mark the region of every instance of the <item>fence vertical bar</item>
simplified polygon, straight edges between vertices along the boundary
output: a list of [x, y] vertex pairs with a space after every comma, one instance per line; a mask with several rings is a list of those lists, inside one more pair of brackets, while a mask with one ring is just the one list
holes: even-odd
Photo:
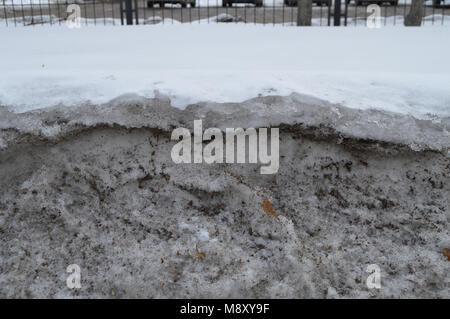
[[121, 25], [125, 24], [124, 23], [123, 14], [123, 0], [120, 0], [119, 5], [120, 3], [119, 11], [120, 9], [120, 13]]
[[422, 18], [421, 25], [425, 25], [425, 13], [426, 15], [425, 0], [423, 3], [422, 11], [422, 15], [423, 13]]
[[404, 6], [404, 10], [403, 14], [404, 20], [406, 17], [406, 0], [405, 0], [403, 6]]
[[146, 6], [146, 2], [147, 1], [143, 0], [143, 24], [146, 24], [146, 13], [147, 9]]
[[164, 25], [165, 21], [164, 21], [165, 19], [165, 4], [164, 2], [160, 2], [162, 6], [162, 22]]
[[[234, 12], [235, 17], [236, 15], [236, 24], [237, 22], [237, 7], [236, 5]], [[208, 3], [209, 3], [209, 2], [208, 1]], [[245, 7], [244, 6], [244, 8], [245, 8]]]
[[93, 0], [93, 11], [94, 19], [93, 17], [94, 21], [94, 25], [96, 25], [96, 12], [95, 7], [96, 9], [96, 4], [95, 0]]
[[111, 1], [111, 5], [112, 19], [112, 25], [116, 26], [115, 25], [115, 21], [114, 8], [114, 1]]
[[334, 18], [334, 26], [340, 26], [341, 12], [341, 0], [335, 0], [334, 13], [333, 20]]
[[25, 27], [25, 17], [24, 13], [25, 15], [24, 11], [23, 0], [21, 0], [21, 4], [22, 18], [23, 19], [22, 22]]
[[68, 12], [67, 11], [68, 4], [67, 0], [65, 0], [64, 15], [64, 20], [67, 21]]
[[[6, 4], [2, 7], [4, 7], [3, 10], [4, 8], [5, 22], [6, 26], [8, 26], [8, 18], [6, 8]], [[14, 4], [12, 0], [12, 4], [14, 7]]]
[[435, 18], [434, 20], [435, 11], [435, 7], [436, 6], [432, 5], [432, 25], [434, 25], [434, 22]]
[[256, 21], [256, 4], [254, 7], [250, 9], [251, 13], [253, 16], [253, 23], [255, 26], [257, 22]]
[[263, 23], [264, 27], [266, 23], [266, 12], [265, 7], [263, 2]]
[[31, 23], [33, 26], [34, 28], [34, 14], [33, 7], [33, 3], [34, 2], [30, 1], [30, 5], [31, 17]]
[[364, 21], [367, 26], [367, 12], [368, 14], [367, 10], [367, 6], [368, 5], [364, 6]]
[[[231, 5], [233, 4], [229, 3], [225, 3], [225, 12], [227, 16], [228, 14], [228, 5], [232, 6]], [[226, 0], [221, 0], [224, 1]]]
[[[14, 2], [14, 0], [12, 0], [11, 3], [13, 14], [14, 26], [17, 27], [16, 16]], [[5, 20], [7, 20], [8, 16], [7, 18], [6, 12], [5, 10]], [[4, 6], [6, 10], [6, 3], [4, 3]]]
[[327, 23], [329, 27], [331, 24], [331, 1], [330, 4], [328, 7], [328, 14], [327, 21], [328, 19]]
[[323, 6], [321, 4], [320, 8], [320, 12], [319, 19], [320, 23], [319, 21], [319, 26], [322, 26], [323, 10]]
[[48, 4], [49, 14], [49, 20], [51, 27], [52, 25], [52, 17], [51, 8], [50, 1], [48, 1], [47, 4]]
[[[151, 9], [152, 9], [152, 17], [153, 21], [151, 22], [155, 23], [156, 19], [155, 16], [155, 11], [154, 4], [155, 6], [154, 2], [153, 5]], [[144, 21], [145, 19], [145, 13], [146, 9], [149, 9], [148, 4], [148, 2], [145, 10], [144, 8]], [[157, 5], [161, 8], [159, 9], [163, 9], [160, 7], [162, 7], [161, 2]], [[146, 5], [145, 0], [144, 1], [144, 6]]]
[[348, 10], [348, 2], [349, 1], [345, 0], [344, 15], [345, 15], [344, 18], [344, 26], [347, 26], [347, 22]]
[[396, 24], [396, 18], [397, 4], [395, 4], [394, 9], [394, 20], [393, 23], [395, 27]]
[[102, 4], [103, 16], [104, 25], [106, 25], [106, 15], [105, 4], [105, 0], [102, 0]]
[[84, 1], [83, 4], [85, 15], [85, 25], [88, 26], [88, 18], [87, 9], [87, 5]]
[[42, 9], [41, 0], [39, 0], [38, 5], [39, 3], [39, 11], [40, 13], [42, 26], [44, 26], [43, 12]]
[[180, 10], [180, 18], [182, 24], [183, 22], [183, 10], [184, 8], [182, 3]]
[[273, 0], [273, 26], [275, 26], [275, 0]]
[[244, 23], [246, 23], [247, 17], [246, 12], [246, 8], [248, 7], [244, 7]]

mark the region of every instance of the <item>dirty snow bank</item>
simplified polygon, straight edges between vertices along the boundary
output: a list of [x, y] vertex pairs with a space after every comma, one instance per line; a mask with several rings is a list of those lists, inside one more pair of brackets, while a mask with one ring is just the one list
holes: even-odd
[[244, 25], [193, 25], [169, 25], [121, 27], [83, 27], [76, 31], [64, 27], [14, 28], [0, 28], [2, 40], [0, 44], [0, 104], [16, 112], [20, 112], [60, 104], [72, 106], [87, 102], [95, 104], [104, 103], [125, 93], [135, 93], [144, 97], [153, 97], [156, 91], [169, 96], [176, 107], [183, 108], [198, 101], [238, 102], [262, 95], [288, 95], [293, 92], [307, 94], [335, 103], [362, 109], [377, 108], [422, 117], [431, 115], [450, 116], [450, 92], [447, 87], [450, 82], [450, 45], [447, 40], [449, 29], [445, 27], [413, 29], [399, 28], [384, 28], [377, 30], [362, 28], [299, 28]]
[[[288, 298], [409, 297], [448, 298], [448, 261], [442, 252], [450, 247], [449, 218], [449, 158], [441, 152], [416, 152], [403, 145], [368, 139], [378, 136], [404, 142], [414, 139], [449, 143], [441, 133], [448, 128], [448, 121], [439, 123], [378, 111], [354, 111], [309, 97], [294, 95], [289, 97], [263, 97], [239, 103], [191, 105], [184, 110], [172, 107], [168, 98], [146, 99], [134, 96], [122, 97], [104, 105], [88, 105], [71, 108], [56, 108], [17, 114], [2, 110], [0, 118], [0, 297], [55, 297], [254, 298]], [[276, 175], [260, 175], [257, 164], [174, 164], [170, 158], [171, 147], [170, 134], [174, 127], [192, 127], [193, 120], [203, 118], [204, 127], [238, 127], [280, 125], [280, 169]], [[76, 263], [82, 268], [81, 289], [71, 290], [66, 287], [66, 266]], [[382, 289], [368, 289], [366, 268], [370, 263], [380, 266]], [[271, 201], [277, 217], [265, 213], [262, 203], [267, 200]]]

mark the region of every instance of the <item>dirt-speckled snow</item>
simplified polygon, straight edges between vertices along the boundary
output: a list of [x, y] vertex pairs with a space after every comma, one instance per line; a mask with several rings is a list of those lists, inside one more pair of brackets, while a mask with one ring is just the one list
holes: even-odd
[[[449, 297], [448, 286], [449, 261], [441, 252], [450, 247], [449, 218], [449, 119], [419, 120], [412, 117], [380, 111], [357, 111], [301, 95], [285, 97], [262, 97], [239, 103], [189, 105], [184, 111], [173, 107], [168, 98], [145, 99], [134, 96], [122, 97], [105, 104], [40, 110], [18, 114], [0, 108], [0, 297], [265, 297], [338, 297]], [[174, 164], [170, 158], [172, 128], [183, 126], [192, 129], [193, 119], [203, 119], [204, 127], [280, 127], [280, 169], [276, 175], [261, 175], [255, 164]], [[81, 290], [66, 288], [66, 266], [77, 263], [81, 268]], [[365, 267], [376, 263], [381, 269], [381, 289], [367, 289]], [[268, 199], [278, 217], [265, 213], [262, 203]]]

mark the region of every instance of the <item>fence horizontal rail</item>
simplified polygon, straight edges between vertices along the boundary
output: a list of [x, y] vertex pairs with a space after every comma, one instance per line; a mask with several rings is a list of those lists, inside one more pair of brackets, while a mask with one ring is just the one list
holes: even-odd
[[[297, 0], [131, 0], [132, 11], [127, 18], [125, 8], [125, 0], [64, 0], [0, 0], [0, 26], [18, 26], [59, 25], [64, 24], [70, 16], [76, 13], [81, 25], [119, 25], [126, 24], [126, 18], [132, 19], [132, 24], [140, 24], [215, 23], [245, 23], [283, 25], [287, 26], [296, 25], [298, 12]], [[369, 20], [376, 18], [381, 26], [402, 25], [411, 7], [411, 0], [390, 0], [386, 1], [372, 0], [365, 1], [357, 0], [342, 0], [341, 6], [335, 7], [333, 0], [313, 0], [312, 15], [312, 26], [321, 26], [339, 25], [346, 26], [366, 26]], [[450, 0], [432, 0], [424, 2], [422, 25], [450, 25]], [[336, 21], [335, 10], [340, 10], [340, 18]], [[374, 11], [372, 4], [377, 4], [378, 13]]]

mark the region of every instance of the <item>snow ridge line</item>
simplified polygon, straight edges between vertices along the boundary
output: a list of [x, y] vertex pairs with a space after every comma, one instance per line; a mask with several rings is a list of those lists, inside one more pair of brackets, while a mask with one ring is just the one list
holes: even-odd
[[184, 110], [173, 107], [170, 100], [163, 96], [151, 99], [132, 95], [122, 96], [102, 105], [83, 105], [72, 108], [60, 106], [17, 114], [0, 107], [0, 150], [19, 143], [48, 142], [52, 143], [71, 136], [75, 136], [89, 130], [109, 128], [114, 129], [149, 129], [163, 135], [170, 134], [172, 130], [178, 127], [185, 127], [192, 130], [194, 119], [203, 119], [204, 128], [216, 127], [224, 131], [228, 127], [256, 128], [267, 127], [280, 127], [280, 132], [296, 132], [309, 139], [333, 142], [355, 148], [368, 147], [380, 150], [391, 150], [436, 151], [448, 156], [450, 149], [450, 118], [430, 119], [418, 119], [410, 116], [377, 110], [357, 110], [337, 105], [306, 95], [293, 94], [286, 97], [277, 96], [259, 97], [239, 103], [215, 103], [207, 102], [191, 105]]

